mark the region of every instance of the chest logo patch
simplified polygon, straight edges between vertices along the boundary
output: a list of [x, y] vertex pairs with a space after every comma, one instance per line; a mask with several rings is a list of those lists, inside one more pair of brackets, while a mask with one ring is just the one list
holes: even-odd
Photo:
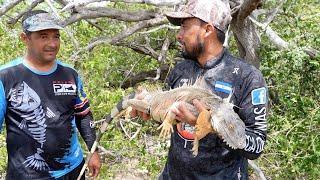
[[56, 96], [63, 95], [76, 95], [76, 85], [72, 83], [69, 82], [65, 83], [61, 82], [53, 82], [53, 89]]

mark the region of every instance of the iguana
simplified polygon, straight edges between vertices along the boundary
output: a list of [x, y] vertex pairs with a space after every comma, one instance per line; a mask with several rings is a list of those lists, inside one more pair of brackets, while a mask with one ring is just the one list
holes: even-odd
[[[165, 137], [169, 135], [173, 132], [173, 126], [176, 122], [173, 110], [179, 106], [179, 103], [184, 102], [186, 106], [194, 115], [198, 117], [196, 125], [195, 124], [196, 131], [194, 132], [195, 138], [194, 146], [192, 150], [194, 155], [197, 155], [198, 142], [209, 133], [213, 132], [222, 138], [232, 149], [243, 149], [245, 146], [246, 137], [245, 136], [245, 126], [243, 122], [233, 109], [234, 105], [229, 102], [232, 94], [230, 94], [228, 98], [224, 99], [214, 94], [207, 85], [204, 78], [200, 78], [192, 85], [184, 85], [178, 88], [172, 89], [168, 91], [160, 91], [146, 92], [143, 100], [134, 99], [130, 99], [126, 101], [127, 105], [132, 107], [140, 111], [150, 114], [153, 119], [162, 123], [158, 129], [161, 129], [160, 137]], [[208, 107], [209, 111], [197, 112], [197, 109], [192, 104], [193, 99], [197, 99]]]
[[[244, 149], [246, 141], [245, 130], [245, 126], [243, 122], [233, 109], [233, 104], [229, 102], [231, 97], [230, 94], [228, 98], [223, 99], [212, 92], [207, 85], [204, 78], [200, 78], [192, 85], [184, 85], [180, 87], [166, 91], [161, 91], [161, 90], [149, 92], [145, 91], [145, 95], [143, 99], [139, 100], [134, 98], [136, 93], [134, 93], [124, 98], [118, 103], [116, 107], [112, 109], [111, 113], [106, 116], [105, 121], [101, 126], [94, 145], [91, 149], [91, 153], [93, 153], [98, 143], [108, 124], [123, 110], [131, 106], [133, 108], [146, 113], [150, 114], [153, 119], [162, 123], [158, 129], [161, 129], [160, 137], [165, 137], [169, 135], [173, 132], [173, 124], [176, 123], [175, 116], [172, 110], [177, 107], [179, 103], [184, 102], [189, 110], [198, 118], [195, 127], [194, 137], [195, 137], [192, 150], [194, 157], [198, 154], [199, 141], [209, 133], [215, 133], [226, 142], [227, 145], [234, 149]], [[193, 99], [197, 99], [208, 107], [209, 111], [197, 112], [197, 110], [192, 103]]]

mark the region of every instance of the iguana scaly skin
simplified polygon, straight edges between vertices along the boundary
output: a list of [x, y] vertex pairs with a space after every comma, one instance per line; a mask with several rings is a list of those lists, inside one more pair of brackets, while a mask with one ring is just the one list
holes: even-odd
[[[181, 102], [186, 103], [187, 107], [194, 115], [198, 117], [195, 127], [194, 135], [195, 139], [192, 150], [195, 157], [198, 153], [199, 140], [206, 136], [209, 133], [215, 133], [226, 142], [227, 145], [234, 149], [244, 149], [246, 140], [245, 131], [245, 126], [243, 122], [233, 110], [233, 104], [229, 103], [229, 98], [223, 99], [216, 95], [208, 88], [203, 78], [197, 80], [194, 85], [186, 85], [167, 91], [163, 91], [147, 92], [143, 100], [133, 99], [128, 99], [126, 103], [133, 108], [146, 113], [149, 113], [153, 119], [162, 123], [158, 129], [161, 129], [160, 137], [168, 137], [173, 131], [173, 124], [176, 123], [175, 116], [173, 109], [177, 108]], [[192, 104], [193, 99], [197, 99], [208, 107], [209, 111], [197, 112], [197, 109]]]

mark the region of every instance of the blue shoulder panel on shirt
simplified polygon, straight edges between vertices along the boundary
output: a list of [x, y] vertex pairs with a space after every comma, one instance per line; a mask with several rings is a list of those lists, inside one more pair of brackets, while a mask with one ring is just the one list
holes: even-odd
[[79, 94], [80, 92], [79, 97], [81, 95], [82, 98], [86, 98], [86, 95], [83, 89], [83, 83], [80, 77], [78, 75], [78, 83], [77, 83]]
[[5, 64], [0, 67], [0, 71], [1, 70], [12, 67], [18, 65], [22, 63], [23, 58], [19, 57], [20, 58], [16, 58], [16, 59]]
[[4, 119], [4, 118], [6, 111], [6, 102], [4, 89], [2, 81], [0, 81], [0, 131], [1, 133], [2, 126]]
[[61, 62], [58, 58], [57, 63], [58, 64], [62, 66], [70, 68], [76, 71], [74, 68], [75, 67], [73, 67], [69, 64], [68, 64]]
[[[4, 87], [2, 81], [0, 81], [0, 130], [1, 132], [3, 121], [4, 121], [4, 117], [6, 112], [6, 103]], [[0, 67], [0, 71], [14, 66], [18, 65], [22, 63], [22, 58], [20, 57], [18, 58], [14, 59], [16, 60], [10, 61], [11, 62], [5, 64]]]
[[31, 71], [36, 74], [41, 75], [49, 75], [56, 71], [57, 67], [57, 63], [56, 62], [55, 66], [48, 71], [40, 71], [29, 66], [27, 63], [23, 62], [23, 65], [29, 69]]

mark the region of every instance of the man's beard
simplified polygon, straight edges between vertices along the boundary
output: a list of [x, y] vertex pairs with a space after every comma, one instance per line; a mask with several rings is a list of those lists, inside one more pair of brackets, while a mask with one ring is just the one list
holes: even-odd
[[204, 44], [200, 39], [198, 35], [197, 38], [197, 42], [198, 42], [196, 46], [195, 45], [189, 53], [186, 49], [186, 47], [184, 51], [182, 51], [182, 55], [185, 59], [189, 59], [192, 60], [197, 61], [198, 57], [203, 53], [204, 48]]

